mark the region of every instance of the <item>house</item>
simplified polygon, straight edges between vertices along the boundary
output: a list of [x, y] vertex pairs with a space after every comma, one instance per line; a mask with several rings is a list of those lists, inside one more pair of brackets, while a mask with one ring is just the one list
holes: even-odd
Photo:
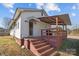
[[9, 30], [8, 29], [0, 28], [0, 36], [10, 35], [9, 34]]
[[[48, 55], [52, 53], [53, 51], [54, 50], [60, 47], [62, 42], [63, 42], [63, 39], [67, 38], [67, 33], [66, 28], [67, 30], [67, 25], [71, 25], [70, 18], [69, 20], [69, 15], [67, 14], [52, 16], [48, 16], [46, 12], [42, 9], [43, 10], [33, 9], [24, 9], [18, 8], [15, 13], [13, 19], [10, 24], [9, 27], [10, 31], [10, 35], [16, 38], [16, 42], [21, 46], [25, 46], [24, 47], [29, 49], [30, 50], [36, 55]], [[56, 26], [55, 28], [51, 28], [51, 25], [55, 25]], [[61, 27], [62, 25], [62, 29]]]

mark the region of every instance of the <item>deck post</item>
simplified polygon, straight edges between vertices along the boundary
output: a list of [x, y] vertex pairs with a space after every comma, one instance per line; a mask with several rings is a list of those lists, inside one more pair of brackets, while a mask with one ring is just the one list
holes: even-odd
[[59, 36], [58, 31], [58, 17], [56, 17], [56, 48], [58, 48], [58, 43], [59, 41], [58, 42], [59, 37], [58, 34]]
[[42, 34], [42, 28], [41, 31], [41, 38], [42, 36], [43, 32]]
[[30, 40], [28, 39], [27, 41], [28, 45], [27, 46], [30, 51]]
[[67, 25], [65, 25], [65, 29], [67, 32]]
[[62, 32], [62, 38], [64, 38], [63, 35], [65, 35], [64, 30], [65, 32], [65, 27], [63, 22], [63, 26], [62, 24], [64, 32], [63, 30]]
[[56, 17], [56, 27], [57, 37], [58, 35], [58, 17]]
[[67, 37], [67, 25], [65, 25], [66, 35], [66, 39]]
[[63, 30], [66, 30], [64, 28], [64, 24], [61, 26], [63, 26]]
[[56, 29], [58, 29], [58, 17], [56, 17]]

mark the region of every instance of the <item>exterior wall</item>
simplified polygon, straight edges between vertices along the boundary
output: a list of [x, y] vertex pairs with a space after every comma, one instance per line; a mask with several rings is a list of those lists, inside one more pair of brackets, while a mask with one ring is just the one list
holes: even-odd
[[14, 29], [13, 27], [10, 31], [10, 35], [13, 36], [14, 34]]
[[26, 18], [27, 19], [22, 19], [21, 22], [21, 32], [22, 38], [30, 36], [29, 35], [29, 23], [24, 21], [28, 19]]
[[[28, 37], [29, 35], [29, 22], [27, 21], [31, 20], [28, 18], [33, 17], [41, 17], [41, 12], [23, 12], [21, 15], [22, 18], [21, 23], [21, 29], [22, 37]], [[36, 24], [32, 23], [34, 24], [33, 27], [34, 25], [33, 32], [33, 36], [39, 36], [41, 34], [40, 30], [41, 28], [45, 28], [46, 26], [46, 24], [41, 22]], [[44, 14], [43, 16], [45, 16]], [[25, 22], [26, 21], [28, 22]]]
[[[19, 23], [19, 28], [17, 28], [17, 25], [12, 29], [11, 28], [10, 35], [17, 37], [16, 38], [22, 39], [22, 38], [30, 36], [29, 35], [29, 22], [27, 21], [31, 20], [28, 18], [33, 17], [39, 17], [44, 16], [46, 15], [41, 15], [41, 12], [22, 12], [16, 23], [17, 24]], [[40, 36], [41, 34], [41, 29], [49, 27], [48, 26], [46, 23], [42, 22], [36, 22], [38, 23], [33, 23], [33, 28], [34, 26], [33, 31], [33, 36]]]
[[15, 36], [17, 38], [21, 39], [21, 17], [19, 17], [14, 28], [10, 30], [10, 34], [11, 36]]
[[47, 23], [41, 22], [36, 22], [38, 23], [33, 23], [33, 36], [41, 36], [41, 29], [45, 29], [48, 28], [49, 25]]

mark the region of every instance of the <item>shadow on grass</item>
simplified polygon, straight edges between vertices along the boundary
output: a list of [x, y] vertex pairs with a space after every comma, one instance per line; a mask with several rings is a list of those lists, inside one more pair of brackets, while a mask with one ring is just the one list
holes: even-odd
[[57, 50], [61, 51], [73, 54], [74, 55], [79, 56], [79, 40], [75, 39], [73, 39], [67, 38], [69, 39], [65, 39], [62, 44], [60, 48]]

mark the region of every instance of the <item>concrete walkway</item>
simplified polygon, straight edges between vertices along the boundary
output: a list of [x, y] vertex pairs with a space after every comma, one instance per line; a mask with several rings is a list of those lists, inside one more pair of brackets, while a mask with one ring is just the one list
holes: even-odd
[[67, 36], [67, 38], [75, 39], [79, 40], [79, 36]]

